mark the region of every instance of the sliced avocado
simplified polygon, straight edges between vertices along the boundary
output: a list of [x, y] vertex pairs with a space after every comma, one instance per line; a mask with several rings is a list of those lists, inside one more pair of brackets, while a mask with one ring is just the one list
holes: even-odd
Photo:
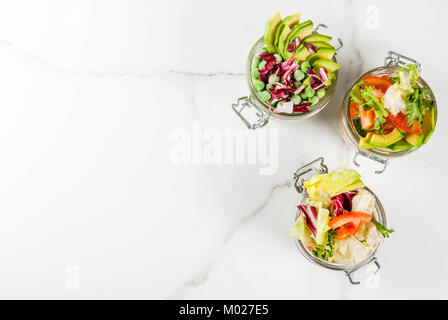
[[306, 42], [311, 42], [320, 41], [328, 43], [332, 38], [332, 37], [320, 34], [312, 34], [308, 36], [302, 39], [304, 40], [301, 41]]
[[314, 53], [310, 55], [306, 58], [306, 62], [307, 60], [311, 65], [313, 61], [318, 59], [317, 57], [317, 53]]
[[317, 48], [319, 49], [320, 48], [333, 48], [333, 49], [335, 48], [331, 45], [325, 42], [321, 41], [314, 41], [310, 42], [307, 42], [313, 45]]
[[435, 129], [434, 109], [434, 107], [433, 107], [425, 113], [423, 117], [422, 126], [422, 133], [425, 137], [424, 136], [423, 144], [426, 144], [429, 139], [432, 135]]
[[[315, 54], [315, 53], [311, 53], [311, 52], [306, 46], [302, 44], [296, 50], [296, 51], [293, 56], [298, 58], [299, 61], [303, 61], [307, 59], [310, 55]], [[330, 56], [332, 57], [334, 55], [335, 49], [331, 46], [323, 42], [314, 42], [310, 44], [315, 45], [318, 49], [316, 53], [320, 52], [319, 51], [320, 46], [324, 46], [326, 47], [321, 49], [329, 49], [329, 51], [322, 51], [323, 56]], [[328, 59], [323, 57], [318, 59], [319, 60], [330, 60]]]
[[372, 138], [373, 134], [372, 132], [368, 132], [366, 138], [365, 136], [366, 141], [370, 143], [370, 139]]
[[405, 137], [406, 142], [407, 142], [413, 146], [418, 147], [420, 147], [423, 143], [425, 136], [424, 134], [406, 134]]
[[292, 17], [284, 28], [280, 36], [278, 43], [278, 47], [279, 53], [284, 53], [282, 52], [287, 51], [287, 47], [286, 46], [290, 44], [288, 42], [287, 44], [287, 39], [293, 28], [297, 25], [299, 25], [300, 15], [301, 14], [297, 14], [293, 16], [290, 17]]
[[340, 65], [337, 63], [331, 60], [327, 59], [317, 59], [319, 60], [315, 60], [313, 64], [313, 67], [319, 67], [317, 68], [323, 67], [327, 69], [329, 71], [333, 72], [340, 68]]
[[278, 53], [277, 52], [277, 51], [274, 44], [277, 27], [281, 24], [282, 20], [282, 19], [279, 13], [277, 12], [267, 23], [265, 29], [264, 38], [268, 52], [272, 54]]
[[296, 57], [298, 61], [302, 61], [306, 60], [307, 57], [311, 54], [307, 47], [302, 47], [294, 53], [293, 57]]
[[312, 22], [310, 20], [310, 23], [308, 23], [300, 28], [297, 32], [296, 37], [299, 37], [300, 40], [303, 41], [303, 39], [307, 37], [307, 36], [312, 34], [313, 26], [314, 26]]
[[294, 26], [294, 27], [291, 32], [288, 36], [286, 40], [287, 40], [287, 43], [285, 44], [289, 45], [293, 40], [299, 36], [299, 39], [301, 39], [300, 36], [303, 32], [303, 30], [301, 30], [307, 26], [311, 26], [311, 31], [313, 27], [313, 24], [311, 20], [307, 20]]
[[393, 128], [395, 129], [391, 132], [387, 134], [381, 135], [383, 134], [373, 134], [368, 142], [376, 147], [387, 147], [399, 141], [403, 138], [403, 134], [396, 128]]
[[396, 151], [404, 150], [408, 150], [413, 148], [414, 146], [408, 143], [403, 139], [395, 143], [390, 146], [389, 145], [389, 149]]
[[[300, 13], [298, 13], [287, 17], [281, 22], [277, 28], [275, 37], [275, 41], [274, 44], [276, 48], [278, 53], [282, 53], [284, 51], [280, 50], [280, 45], [283, 49], [284, 44], [283, 40], [282, 43], [280, 40], [284, 30], [286, 26], [290, 29], [295, 25], [299, 23], [300, 19]], [[284, 40], [285, 40], [287, 35], [286, 35]]]
[[282, 53], [286, 50], [284, 50], [286, 39], [290, 32], [292, 31], [290, 27], [288, 26], [284, 26], [284, 27], [281, 34], [279, 38], [278, 45], [278, 52], [280, 53]]
[[335, 49], [333, 48], [321, 48], [317, 50], [317, 53], [314, 53], [310, 55], [306, 58], [306, 61], [310, 62], [311, 65], [315, 60], [322, 59], [326, 59], [331, 60], [333, 57], [335, 53]]
[[[311, 42], [306, 42], [316, 47], [317, 49], [322, 48], [328, 48], [335, 49], [334, 47], [327, 43], [322, 41], [315, 41]], [[299, 46], [298, 48], [299, 50], [306, 46], [304, 45], [305, 41], [303, 41]]]
[[362, 98], [360, 90], [361, 90], [361, 85], [359, 83], [357, 84], [352, 88], [351, 93], [352, 94], [357, 98], [360, 100], [364, 99]]
[[367, 138], [360, 138], [359, 144], [359, 148], [362, 149], [373, 149], [376, 147], [372, 145], [368, 142]]
[[306, 26], [311, 25], [313, 25], [313, 23], [311, 20], [307, 20], [298, 24], [293, 27], [291, 32], [288, 36], [287, 39], [290, 44], [294, 38], [295, 39], [299, 34], [299, 31]]
[[306, 37], [307, 35], [312, 33], [313, 28], [313, 24], [311, 20], [306, 21], [296, 25], [288, 35], [285, 42], [283, 52], [283, 56], [286, 60], [290, 59], [293, 55], [293, 53], [289, 53], [288, 50], [289, 45], [297, 38], [302, 39]]

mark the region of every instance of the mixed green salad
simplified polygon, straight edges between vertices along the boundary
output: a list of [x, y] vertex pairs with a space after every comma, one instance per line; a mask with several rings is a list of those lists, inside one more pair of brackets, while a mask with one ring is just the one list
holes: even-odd
[[300, 12], [282, 19], [278, 12], [266, 24], [264, 39], [265, 45], [256, 52], [251, 62], [251, 74], [254, 87], [262, 100], [269, 103], [275, 113], [308, 113], [312, 107], [325, 97], [327, 89], [335, 78], [334, 72], [341, 66], [332, 60], [337, 50], [329, 43], [332, 37], [320, 34], [313, 33], [314, 24], [310, 19], [300, 23]]
[[310, 180], [303, 182], [309, 196], [298, 207], [297, 219], [290, 231], [291, 236], [299, 240], [313, 255], [322, 260], [348, 265], [354, 265], [365, 261], [380, 243], [394, 231], [386, 228], [375, 219], [376, 209], [376, 197], [366, 189], [357, 171], [350, 169], [338, 172], [314, 175]]
[[397, 71], [395, 77], [383, 76], [365, 76], [351, 89], [350, 112], [351, 124], [360, 137], [359, 148], [365, 149], [384, 148], [391, 151], [406, 150], [421, 146], [427, 142], [433, 133], [435, 128], [434, 108], [430, 90], [426, 87], [420, 87], [418, 83], [419, 71], [415, 65], [408, 64]]

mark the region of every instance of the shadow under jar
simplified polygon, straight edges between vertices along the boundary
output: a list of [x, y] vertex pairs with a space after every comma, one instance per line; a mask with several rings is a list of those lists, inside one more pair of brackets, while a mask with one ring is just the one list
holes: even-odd
[[[307, 260], [316, 265], [330, 270], [341, 271], [345, 273], [351, 284], [356, 285], [360, 284], [360, 282], [354, 280], [353, 276], [354, 272], [371, 263], [375, 263], [377, 273], [381, 267], [376, 257], [380, 248], [384, 241], [384, 238], [374, 246], [374, 250], [361, 262], [353, 265], [349, 265], [326, 261], [315, 256], [299, 239], [293, 238], [293, 240], [296, 246], [301, 253]], [[328, 169], [324, 163], [324, 159], [321, 157], [306, 165], [298, 169], [294, 175], [294, 185], [299, 195], [297, 205], [301, 205], [309, 196], [303, 184], [305, 180], [304, 177], [307, 176], [307, 179], [316, 174], [324, 174], [328, 173]], [[387, 228], [387, 222], [385, 210], [377, 196], [367, 187], [363, 187], [375, 197], [376, 201], [374, 215], [375, 219], [382, 225]], [[293, 215], [292, 225], [296, 222], [300, 215], [296, 205]]]
[[[338, 70], [334, 72], [335, 77], [331, 82], [330, 86], [326, 87], [326, 95], [314, 105], [309, 108], [311, 112], [307, 113], [296, 112], [290, 113], [277, 113], [273, 112], [273, 108], [270, 103], [265, 101], [260, 97], [259, 92], [255, 89], [252, 76], [252, 65], [255, 56], [259, 50], [265, 46], [265, 42], [262, 36], [254, 45], [250, 51], [246, 64], [246, 78], [250, 91], [250, 95], [239, 98], [236, 104], [232, 104], [233, 109], [249, 129], [256, 129], [265, 126], [269, 121], [271, 116], [277, 119], [286, 121], [297, 120], [308, 118], [316, 114], [324, 108], [325, 108], [332, 98], [336, 87], [338, 76]], [[343, 45], [342, 41], [338, 38], [339, 46], [336, 50], [336, 53], [332, 60], [337, 62], [336, 58], [337, 52], [341, 49]], [[316, 29], [313, 33], [317, 33], [317, 27]]]
[[[378, 147], [373, 149], [365, 149], [359, 148], [359, 143], [361, 138], [354, 127], [350, 113], [350, 106], [351, 98], [350, 93], [355, 85], [365, 76], [395, 76], [397, 71], [399, 71], [401, 67], [409, 63], [415, 64], [420, 71], [422, 66], [415, 60], [394, 52], [390, 50], [385, 60], [385, 66], [378, 67], [365, 73], [358, 78], [348, 90], [342, 103], [339, 119], [340, 130], [344, 139], [351, 148], [355, 149], [354, 165], [359, 166], [356, 158], [360, 155], [380, 163], [383, 164], [383, 169], [376, 171], [377, 174], [384, 172], [388, 164], [388, 159], [402, 157], [407, 155], [422, 147], [415, 147], [405, 150], [392, 150], [385, 148]], [[432, 90], [424, 79], [420, 77], [417, 82], [420, 87], [427, 87], [430, 92], [430, 97], [433, 102], [434, 114], [434, 127], [437, 122], [437, 103], [434, 94]]]

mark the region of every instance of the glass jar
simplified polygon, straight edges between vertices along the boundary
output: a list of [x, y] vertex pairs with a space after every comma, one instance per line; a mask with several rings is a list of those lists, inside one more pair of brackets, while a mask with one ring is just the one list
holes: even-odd
[[[261, 99], [257, 91], [254, 86], [251, 74], [253, 59], [256, 53], [265, 45], [264, 39], [262, 36], [254, 45], [250, 51], [246, 64], [246, 75], [247, 81], [250, 91], [250, 96], [239, 97], [236, 104], [231, 104], [234, 111], [241, 119], [245, 123], [249, 129], [256, 129], [265, 126], [269, 121], [271, 116], [274, 118], [286, 121], [304, 119], [313, 116], [323, 109], [329, 102], [334, 94], [339, 72], [334, 71], [335, 77], [330, 86], [326, 88], [326, 94], [324, 98], [311, 107], [309, 113], [294, 113], [290, 114], [284, 113], [274, 113], [271, 105]], [[341, 49], [343, 45], [342, 40], [338, 38], [339, 46], [336, 50], [336, 53]], [[316, 33], [319, 28], [327, 26], [319, 24], [312, 33]], [[336, 54], [333, 59], [336, 63]]]
[[[353, 125], [350, 115], [350, 102], [351, 100], [350, 93], [354, 86], [365, 76], [394, 76], [399, 69], [403, 66], [410, 63], [415, 64], [417, 68], [421, 71], [421, 64], [415, 60], [404, 56], [389, 50], [388, 55], [385, 59], [385, 66], [378, 67], [367, 72], [362, 75], [349, 87], [342, 103], [339, 119], [340, 130], [344, 139], [348, 144], [352, 148], [356, 151], [354, 162], [356, 166], [360, 166], [356, 160], [358, 155], [363, 156], [383, 164], [383, 169], [375, 172], [378, 173], [383, 173], [388, 163], [388, 159], [406, 156], [406, 155], [415, 151], [422, 147], [415, 147], [411, 149], [393, 151], [385, 148], [361, 149], [358, 147], [360, 138]], [[437, 119], [437, 103], [433, 92], [425, 80], [421, 76], [418, 80], [418, 85], [421, 87], [427, 86], [430, 91], [430, 96], [433, 101], [434, 113], [434, 120], [436, 125]]]
[[[363, 267], [373, 262], [377, 268], [376, 273], [380, 269], [380, 265], [376, 257], [384, 239], [376, 245], [370, 255], [363, 261], [355, 265], [347, 265], [326, 261], [315, 256], [303, 245], [301, 241], [297, 239], [293, 239], [296, 246], [301, 253], [307, 260], [316, 265], [330, 270], [343, 271], [346, 275], [352, 285], [360, 284], [360, 282], [353, 280], [353, 273]], [[324, 163], [324, 159], [321, 157], [299, 168], [294, 175], [294, 185], [299, 195], [297, 205], [303, 204], [304, 200], [309, 196], [303, 183], [314, 175], [317, 174], [324, 174], [328, 173], [328, 168]], [[374, 195], [376, 199], [376, 203], [374, 215], [375, 219], [387, 229], [387, 221], [385, 211], [379, 199], [369, 188], [365, 187], [365, 189]], [[293, 220], [291, 225], [293, 225], [299, 217], [299, 213], [296, 206], [293, 215]]]

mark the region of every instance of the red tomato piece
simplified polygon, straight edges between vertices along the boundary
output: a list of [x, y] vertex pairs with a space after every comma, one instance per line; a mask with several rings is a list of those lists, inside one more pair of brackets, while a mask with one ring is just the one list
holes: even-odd
[[356, 233], [359, 229], [362, 223], [365, 223], [371, 221], [372, 215], [366, 213], [360, 212], [349, 212], [338, 216], [329, 221], [329, 225], [333, 230], [338, 229], [335, 238], [338, 239], [344, 239]]
[[396, 115], [390, 114], [388, 115], [388, 119], [393, 125], [399, 129], [408, 133], [410, 133], [421, 134], [422, 130], [421, 126], [420, 126], [416, 120], [413, 120], [413, 129], [409, 124], [409, 122], [407, 116], [401, 112], [400, 112]]

